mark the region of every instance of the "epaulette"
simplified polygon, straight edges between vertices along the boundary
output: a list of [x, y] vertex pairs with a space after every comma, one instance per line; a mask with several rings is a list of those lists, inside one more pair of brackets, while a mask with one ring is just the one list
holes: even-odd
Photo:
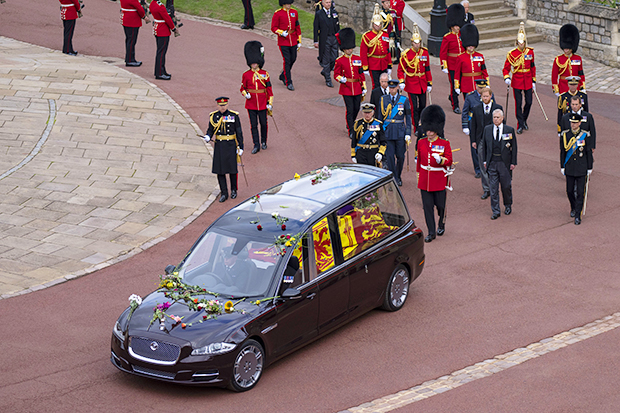
[[421, 49], [424, 50], [428, 51], [428, 49], [427, 48], [422, 46]]
[[219, 110], [218, 110], [211, 112], [209, 115], [210, 117], [214, 115], [215, 113], [219, 113]]
[[229, 108], [229, 112], [233, 113], [235, 115], [239, 115], [239, 112], [237, 112], [233, 110], [230, 110]]

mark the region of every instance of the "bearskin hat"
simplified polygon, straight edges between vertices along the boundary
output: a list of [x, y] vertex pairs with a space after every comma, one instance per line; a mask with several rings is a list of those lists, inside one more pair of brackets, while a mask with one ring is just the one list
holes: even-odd
[[433, 104], [424, 108], [420, 116], [421, 127], [424, 132], [431, 131], [435, 132], [439, 136], [443, 136], [444, 132], [445, 120], [445, 112], [439, 105]]
[[261, 69], [265, 63], [264, 58], [264, 49], [262, 45], [259, 41], [248, 41], [244, 47], [244, 52], [246, 60], [247, 65], [250, 66], [254, 63], [258, 64]]
[[294, 0], [279, 0], [279, 4], [280, 6], [284, 6], [286, 4], [292, 4]]
[[579, 31], [575, 25], [571, 24], [565, 24], [560, 28], [559, 35], [559, 43], [561, 49], [571, 49], [573, 53], [576, 53], [579, 45]]
[[479, 43], [479, 33], [477, 27], [473, 24], [468, 23], [462, 27], [460, 32], [462, 44], [464, 48], [471, 46], [478, 47]]
[[465, 23], [465, 10], [463, 6], [459, 3], [455, 3], [450, 5], [447, 9], [446, 16], [446, 24], [449, 29], [454, 26], [462, 27]]
[[342, 29], [338, 32], [336, 36], [339, 43], [340, 50], [353, 49], [356, 47], [356, 40], [355, 33], [353, 29], [348, 27]]

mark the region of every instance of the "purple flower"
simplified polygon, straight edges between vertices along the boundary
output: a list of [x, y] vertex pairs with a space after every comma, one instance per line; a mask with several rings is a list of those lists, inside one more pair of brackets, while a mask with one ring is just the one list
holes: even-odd
[[171, 304], [168, 302], [166, 302], [162, 304], [158, 304], [157, 307], [160, 310], [165, 311], [170, 308]]

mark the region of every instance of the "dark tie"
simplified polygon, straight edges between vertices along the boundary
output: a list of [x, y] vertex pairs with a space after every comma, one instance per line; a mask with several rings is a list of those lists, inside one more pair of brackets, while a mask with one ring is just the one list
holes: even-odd
[[499, 127], [496, 126], [495, 129], [495, 139], [499, 141]]
[[396, 105], [395, 104], [395, 98], [393, 95], [391, 99], [392, 99], [392, 106]]
[[485, 105], [485, 114], [488, 115], [489, 113], [489, 106], [487, 105]]

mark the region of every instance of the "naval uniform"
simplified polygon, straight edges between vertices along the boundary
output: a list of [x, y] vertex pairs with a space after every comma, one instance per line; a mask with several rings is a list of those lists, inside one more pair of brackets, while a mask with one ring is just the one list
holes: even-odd
[[571, 207], [571, 211], [575, 211], [575, 217], [581, 218], [583, 205], [587, 172], [593, 169], [592, 142], [589, 132], [579, 129], [576, 133], [571, 130], [563, 131], [560, 138], [560, 163], [566, 178], [566, 191]]
[[589, 112], [588, 107], [588, 101], [587, 94], [582, 91], [577, 90], [573, 95], [570, 91], [562, 93], [558, 99], [558, 118], [557, 116], [558, 133], [561, 133], [563, 129], [561, 128], [562, 124], [562, 120], [563, 116], [572, 111], [571, 106], [571, 100], [573, 96], [578, 96], [580, 99], [582, 108], [585, 112]]
[[68, 54], [77, 54], [73, 48], [72, 41], [76, 20], [78, 17], [78, 12], [81, 10], [79, 0], [59, 0], [61, 7], [61, 19], [63, 22], [64, 33], [63, 40], [63, 53]]
[[227, 110], [222, 114], [219, 110], [211, 113], [209, 117], [209, 126], [206, 135], [215, 141], [212, 169], [212, 173], [216, 174], [222, 195], [228, 196], [228, 191], [226, 181], [226, 174], [229, 174], [231, 186], [231, 191], [237, 191], [237, 176], [238, 172], [237, 163], [237, 148], [243, 149], [243, 137], [240, 120], [238, 112]]
[[396, 95], [388, 94], [381, 97], [380, 110], [380, 119], [382, 122], [387, 146], [385, 154], [385, 160], [387, 168], [393, 172], [396, 182], [400, 185], [402, 184], [401, 175], [404, 165], [405, 155], [407, 147], [405, 136], [411, 136], [411, 111], [409, 102], [407, 98], [398, 93]]
[[356, 159], [358, 163], [375, 166], [376, 162], [375, 155], [379, 153], [384, 156], [386, 149], [385, 137], [381, 121], [373, 117], [369, 122], [362, 118], [355, 121], [353, 128], [353, 133], [351, 136], [351, 157]]

